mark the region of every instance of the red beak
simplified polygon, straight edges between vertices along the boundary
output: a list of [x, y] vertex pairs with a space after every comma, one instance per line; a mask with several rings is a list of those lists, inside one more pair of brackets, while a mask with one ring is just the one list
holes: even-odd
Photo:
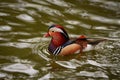
[[43, 37], [49, 37], [50, 36], [49, 33], [46, 33], [46, 35], [45, 33]]

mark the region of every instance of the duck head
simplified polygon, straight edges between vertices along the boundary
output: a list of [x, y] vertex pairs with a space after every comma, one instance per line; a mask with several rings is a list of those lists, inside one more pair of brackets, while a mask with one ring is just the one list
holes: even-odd
[[48, 28], [48, 32], [43, 36], [46, 37], [52, 37], [51, 41], [49, 45], [48, 49], [52, 54], [54, 52], [56, 48], [62, 45], [68, 41], [69, 39], [69, 37], [67, 33], [62, 26], [58, 25], [53, 25]]

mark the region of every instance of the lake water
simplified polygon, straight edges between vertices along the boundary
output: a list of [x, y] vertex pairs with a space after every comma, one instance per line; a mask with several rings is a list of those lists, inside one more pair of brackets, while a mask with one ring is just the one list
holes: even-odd
[[[0, 0], [0, 80], [120, 80], [120, 0]], [[51, 38], [43, 38], [43, 35], [47, 32], [48, 26], [54, 24], [60, 24], [64, 27], [71, 37], [75, 37], [81, 35], [85, 35], [90, 38], [104, 38], [109, 40], [96, 46], [95, 50], [83, 53], [80, 57], [80, 55], [60, 56], [54, 56], [50, 55], [47, 49], [50, 39]]]

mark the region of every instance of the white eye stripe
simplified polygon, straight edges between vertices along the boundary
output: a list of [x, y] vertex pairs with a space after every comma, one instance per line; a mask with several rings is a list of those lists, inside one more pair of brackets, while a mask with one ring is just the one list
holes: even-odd
[[64, 33], [60, 28], [54, 27], [55, 28], [51, 28], [50, 31], [59, 32]]

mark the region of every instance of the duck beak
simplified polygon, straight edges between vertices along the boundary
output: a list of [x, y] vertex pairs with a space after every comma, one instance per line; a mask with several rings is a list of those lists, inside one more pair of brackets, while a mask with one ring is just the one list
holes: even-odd
[[49, 33], [46, 33], [46, 35], [45, 33], [43, 37], [49, 37], [50, 36]]

